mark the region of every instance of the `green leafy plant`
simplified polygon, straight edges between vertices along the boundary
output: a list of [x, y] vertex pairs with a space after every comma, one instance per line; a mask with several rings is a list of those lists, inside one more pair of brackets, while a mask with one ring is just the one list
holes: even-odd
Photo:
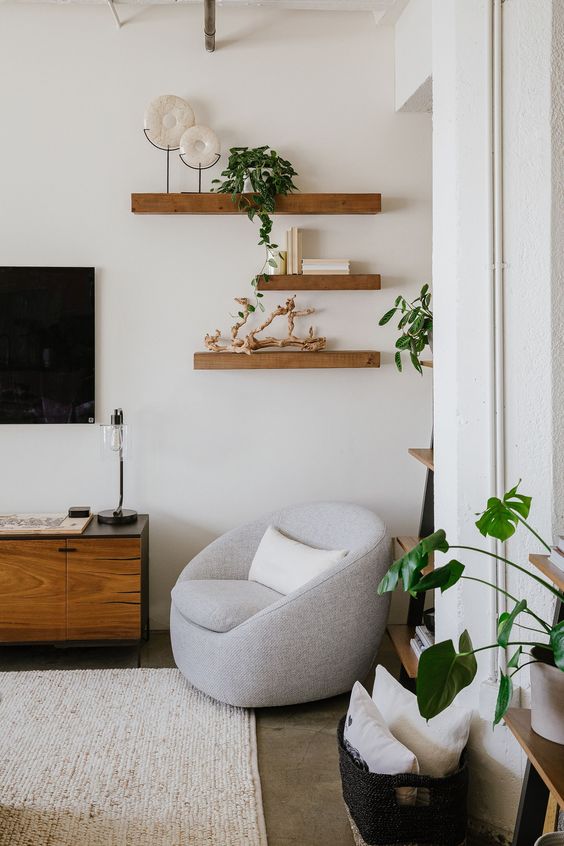
[[[450, 545], [442, 528], [424, 539], [413, 549], [393, 564], [377, 587], [380, 594], [392, 591], [400, 584], [414, 597], [431, 589], [448, 590], [461, 579], [481, 583], [503, 594], [513, 605], [512, 610], [502, 613], [497, 619], [497, 642], [474, 649], [468, 631], [463, 632], [456, 648], [452, 640], [440, 642], [425, 650], [420, 657], [417, 680], [417, 698], [421, 716], [430, 719], [446, 709], [462, 689], [471, 684], [477, 672], [476, 653], [491, 649], [516, 647], [507, 664], [507, 674], [501, 673], [494, 719], [494, 725], [498, 724], [509, 707], [513, 689], [513, 677], [525, 666], [538, 660], [553, 666], [564, 672], [564, 621], [554, 625], [547, 622], [530, 609], [526, 599], [520, 599], [485, 580], [464, 574], [465, 566], [456, 558], [424, 575], [423, 570], [428, 566], [430, 554], [436, 551], [446, 553], [452, 550], [469, 550], [500, 560], [528, 576], [560, 600], [564, 600], [564, 593], [542, 578], [509, 560], [475, 547]], [[519, 493], [517, 484], [501, 498], [491, 497], [476, 523], [481, 535], [505, 541], [513, 535], [521, 523], [550, 551], [550, 547], [527, 522], [532, 498]], [[514, 635], [516, 629], [534, 632], [541, 640], [522, 639], [521, 631]], [[522, 623], [525, 618], [530, 625]]]
[[404, 351], [409, 353], [410, 360], [417, 371], [422, 374], [420, 355], [429, 343], [433, 325], [433, 316], [430, 308], [431, 296], [429, 285], [425, 284], [422, 288], [419, 296], [410, 303], [402, 296], [397, 297], [394, 307], [384, 314], [379, 323], [380, 327], [386, 324], [398, 313], [402, 314], [397, 327], [403, 332], [396, 342], [397, 351], [395, 355], [395, 361], [398, 371], [402, 372], [402, 362], [401, 353]]
[[[231, 148], [226, 169], [221, 174], [224, 180], [214, 179], [212, 184], [219, 186], [211, 190], [220, 193], [232, 194], [232, 202], [237, 203], [239, 209], [245, 212], [251, 221], [258, 219], [260, 223], [258, 244], [265, 247], [266, 257], [260, 272], [253, 277], [251, 282], [255, 295], [255, 306], [250, 307], [253, 312], [257, 306], [264, 312], [264, 307], [260, 301], [262, 294], [257, 289], [261, 278], [268, 282], [267, 266], [276, 267], [278, 262], [272, 257], [272, 253], [278, 249], [278, 245], [271, 242], [272, 220], [277, 195], [285, 195], [297, 189], [293, 182], [293, 177], [298, 176], [291, 163], [267, 146], [256, 148], [238, 147]], [[245, 183], [248, 178], [252, 186], [253, 194], [244, 194]]]

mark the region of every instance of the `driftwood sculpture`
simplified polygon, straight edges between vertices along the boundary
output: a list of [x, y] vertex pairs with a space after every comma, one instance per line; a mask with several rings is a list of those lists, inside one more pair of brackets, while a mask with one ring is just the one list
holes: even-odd
[[[308, 336], [304, 338], [297, 337], [294, 333], [295, 319], [309, 315], [316, 311], [312, 308], [296, 310], [295, 305], [295, 296], [286, 300], [285, 306], [278, 306], [262, 324], [249, 332], [244, 338], [239, 337], [239, 332], [246, 324], [254, 309], [247, 298], [236, 298], [235, 300], [241, 307], [240, 320], [231, 327], [231, 340], [229, 344], [221, 343], [221, 333], [218, 329], [213, 335], [207, 334], [205, 338], [206, 349], [216, 352], [245, 353], [249, 354], [268, 347], [297, 347], [304, 351], [317, 351], [326, 347], [326, 337], [314, 337], [313, 327], [310, 327]], [[276, 318], [287, 315], [288, 335], [283, 338], [268, 336], [261, 338], [257, 338], [258, 334], [264, 331]]]

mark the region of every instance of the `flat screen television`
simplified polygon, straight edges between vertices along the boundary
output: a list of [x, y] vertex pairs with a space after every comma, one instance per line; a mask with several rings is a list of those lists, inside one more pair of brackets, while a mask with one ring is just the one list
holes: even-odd
[[8, 424], [35, 423], [95, 423], [95, 291], [94, 268], [0, 267], [0, 423]]

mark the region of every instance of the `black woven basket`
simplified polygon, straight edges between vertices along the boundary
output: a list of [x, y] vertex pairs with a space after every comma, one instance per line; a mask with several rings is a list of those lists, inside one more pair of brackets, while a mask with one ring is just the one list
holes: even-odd
[[[464, 752], [457, 772], [447, 778], [434, 778], [416, 774], [383, 775], [366, 772], [356, 763], [343, 744], [344, 716], [338, 726], [338, 741], [343, 797], [348, 810], [354, 835], [358, 846], [418, 846], [423, 843], [435, 846], [458, 846], [465, 841], [467, 825], [467, 803], [468, 773]], [[429, 798], [429, 804], [408, 806], [397, 804], [395, 790], [400, 787], [411, 787], [424, 788]]]

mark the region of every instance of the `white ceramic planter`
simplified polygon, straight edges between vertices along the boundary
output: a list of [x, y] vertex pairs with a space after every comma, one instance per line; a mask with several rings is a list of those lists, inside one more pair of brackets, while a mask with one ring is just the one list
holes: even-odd
[[[555, 667], [540, 661], [531, 664], [530, 670], [531, 686], [531, 724], [534, 731], [541, 736], [555, 743], [564, 744], [564, 672]], [[564, 841], [554, 841], [559, 843]]]
[[535, 846], [564, 846], [564, 832], [555, 832], [553, 833], [549, 833], [542, 836], [536, 841]]

